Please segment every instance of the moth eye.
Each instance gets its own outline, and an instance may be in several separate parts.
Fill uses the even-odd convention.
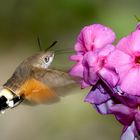
[[[45,57],[45,61],[46,63],[49,62],[49,57]]]

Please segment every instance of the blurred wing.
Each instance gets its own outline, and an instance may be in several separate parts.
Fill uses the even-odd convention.
[[[23,98],[32,103],[52,103],[56,102],[60,100],[60,96],[62,96],[66,95],[70,93],[72,93],[72,91],[77,85],[75,81],[66,73],[61,71],[49,69],[50,70],[46,70],[44,74],[41,77],[40,75],[36,73],[36,75],[32,78],[28,79],[21,88],[21,91],[23,91],[21,95]]]
[[[77,88],[76,80],[69,76],[68,73],[56,70],[47,70],[47,71],[43,78],[41,78],[41,80],[44,84],[48,86],[55,91],[55,93],[59,96],[64,96],[72,92],[75,88],[76,86]]]

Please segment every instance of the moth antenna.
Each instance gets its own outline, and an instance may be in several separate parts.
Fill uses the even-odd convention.
[[[58,41],[54,41],[47,49],[44,50],[47,51],[53,47],[57,42]]]
[[[37,36],[37,40],[38,46],[40,51],[42,51],[41,43],[40,40],[39,36]]]
[[[134,16],[138,23],[139,21],[140,23],[140,18],[138,18],[135,14]]]

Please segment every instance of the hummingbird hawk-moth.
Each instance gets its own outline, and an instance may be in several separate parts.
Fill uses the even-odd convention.
[[[68,73],[58,70],[54,69],[50,69],[50,66],[54,58],[55,52],[53,51],[49,51],[48,49],[45,51],[41,51],[34,55],[29,57],[22,62],[16,69],[12,76],[9,78],[0,91],[0,110],[3,111],[8,108],[12,108],[18,105],[23,101],[25,101],[29,103],[37,104],[44,103],[52,103],[56,102],[60,100],[60,96],[67,94],[69,86],[75,83],[75,82],[68,74]]]

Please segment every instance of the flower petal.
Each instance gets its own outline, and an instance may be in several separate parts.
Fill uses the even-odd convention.
[[[94,25],[90,25],[83,28],[79,35],[77,39],[77,42],[75,46],[75,50],[78,52],[81,51],[86,52],[84,51],[89,51],[94,49],[103,47],[108,44],[111,44],[115,39],[115,35],[113,31],[111,29],[100,24],[92,24]]]
[[[93,107],[95,107],[97,111],[101,114],[106,115],[106,114],[110,114],[110,110],[109,109],[113,104],[114,103],[113,100],[109,99],[111,100],[109,100],[106,102],[102,104],[98,105],[94,104],[96,105],[93,104]]]
[[[81,36],[80,35],[74,47],[76,52],[80,54],[84,54],[86,51],[86,47],[85,49],[84,42],[82,40]]]
[[[94,68],[90,67],[92,68],[87,69],[89,68],[84,68],[83,77],[84,75],[84,80],[87,84],[94,85],[96,84],[99,78],[96,73]]]
[[[118,75],[112,70],[109,69],[104,67],[105,68],[103,68],[99,71],[99,75],[106,81],[107,81],[109,85],[114,86],[116,85],[119,79]]]
[[[120,88],[119,86],[119,90],[117,89],[115,88],[117,87],[113,88],[114,91],[113,95],[115,98],[116,99],[121,103],[131,108],[136,108],[140,103],[140,97],[138,96],[134,96],[123,92]]]
[[[127,74],[123,79],[121,79],[120,87],[122,91],[126,92],[127,94],[134,95],[140,95],[140,84],[139,86],[140,80],[140,68],[139,67],[135,67],[131,69],[130,70]]]
[[[100,49],[99,54],[100,57],[105,57],[109,55],[109,53],[111,53],[115,48],[113,45],[109,44],[104,47]]]
[[[137,111],[136,115],[135,116],[135,122],[136,128],[138,131],[139,133],[140,131],[140,111]]]
[[[70,71],[69,74],[72,76],[78,77],[82,78],[83,76],[83,65],[81,63],[77,63],[77,65],[76,63]]]
[[[90,85],[91,87],[90,83],[88,83],[83,80],[81,80],[80,83],[82,89],[85,88],[89,87]]]
[[[129,55],[133,55],[133,53],[131,49],[132,45],[130,41],[131,39],[131,35],[128,36],[123,38],[122,38],[117,45],[116,48],[121,51]]]
[[[95,37],[94,44],[95,48],[101,48],[108,44],[109,44],[113,43],[116,37],[114,32],[109,28],[99,24],[95,24],[93,27],[94,29],[94,33],[96,36]]]
[[[126,127],[124,132],[123,133],[121,137],[121,140],[138,140],[137,135],[138,137],[137,131],[135,127],[135,123],[133,122],[130,126]]]
[[[94,53],[90,51],[89,52],[85,54],[83,61],[84,70],[83,74],[84,78],[84,81],[91,85],[95,85],[99,78],[98,79],[97,72],[99,68],[98,60],[98,56],[97,53]]]
[[[134,62],[134,59],[129,55],[124,52],[121,51],[116,49],[116,50],[111,53],[108,57],[107,60],[107,64],[111,67],[115,67],[117,71],[118,73],[120,69],[120,68],[125,65],[130,64]]]
[[[136,54],[138,53],[139,55],[140,51],[140,30],[137,30],[131,34],[131,38],[130,41],[131,45],[131,49],[135,55]]]
[[[131,109],[128,107],[122,104],[117,104],[110,107],[110,112],[116,116],[117,120],[123,124],[124,125],[130,125],[132,122],[134,118],[134,114],[135,116],[133,109]]]
[[[98,63],[98,52],[96,51],[97,52],[90,51],[86,53],[83,58],[83,62],[82,62],[85,67],[92,67]]]
[[[99,104],[98,105],[106,102],[111,98],[109,94],[108,95],[104,89],[104,92],[106,93],[102,93],[103,90],[101,89],[101,90],[98,88],[100,84],[100,88],[105,88],[103,87],[101,87],[103,86],[99,83],[94,86],[93,87],[86,97],[85,96],[85,100],[83,101],[88,102],[92,104],[97,104],[95,105]]]

